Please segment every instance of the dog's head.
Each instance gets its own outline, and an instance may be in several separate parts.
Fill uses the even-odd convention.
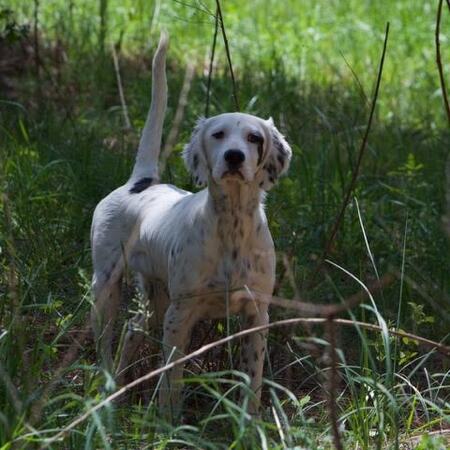
[[[264,120],[251,115],[239,113],[226,113],[207,119],[200,119],[195,127],[190,141],[186,146],[183,153],[184,160],[197,185],[205,185],[211,178],[217,185],[229,182],[250,183],[257,183],[261,189],[268,190],[275,184],[277,180],[288,168],[292,153],[290,147],[284,138],[274,125],[272,119]]]

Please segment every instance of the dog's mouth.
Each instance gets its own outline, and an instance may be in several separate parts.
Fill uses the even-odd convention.
[[[223,173],[221,178],[223,179],[230,178],[237,178],[242,180],[246,180],[245,179],[242,173],[237,169],[231,169],[233,170],[228,170]]]

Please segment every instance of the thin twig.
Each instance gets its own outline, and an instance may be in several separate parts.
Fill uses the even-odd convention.
[[[108,23],[107,25],[108,4],[108,0],[99,0],[99,15],[100,21],[99,40],[100,52],[103,57],[105,50],[105,41],[107,33],[107,29]]]
[[[176,111],[171,128],[168,135],[167,140],[161,153],[159,165],[159,173],[163,174],[167,160],[170,156],[177,141],[182,121],[183,121],[185,108],[187,104],[195,67],[194,63],[189,62],[186,67],[184,79]]]
[[[114,44],[111,47],[114,65],[119,94],[121,104],[122,108],[122,112],[124,117],[125,126],[125,130],[130,131],[132,128],[131,122],[129,117],[127,105],[125,99],[123,87],[120,71],[118,56]]]
[[[294,274],[290,263],[289,256],[285,253],[283,253],[282,257],[284,269],[284,272],[293,290],[295,300],[299,300],[301,298],[300,293],[298,289]]]
[[[435,37],[436,51],[436,60],[440,81],[441,90],[448,122],[450,127],[450,108],[443,70],[441,59],[440,44],[440,26],[442,11],[442,0],[440,0],[438,6],[436,21]],[[446,186],[446,207],[447,211],[443,218],[443,225],[448,237],[450,238],[450,154],[448,154],[445,168]],[[450,0],[446,0],[446,2],[450,13]]]
[[[310,287],[314,284],[315,278],[322,267],[334,241],[338,230],[342,221],[352,193],[355,187],[358,178],[362,160],[364,155],[376,107],[383,69],[386,52],[389,33],[389,22],[387,22],[383,47],[378,73],[376,81],[376,85],[372,99],[371,107],[368,120],[359,151],[357,162],[353,171],[351,180],[343,200],[341,208],[337,216],[320,261],[315,270],[311,278]]]
[[[248,329],[235,333],[208,344],[164,366],[150,372],[124,386],[94,406],[85,413],[74,420],[55,435],[46,441],[43,448],[47,448],[51,444],[60,439],[68,432],[87,419],[92,414],[136,386],[152,378],[156,377],[177,366],[202,355],[215,347],[223,345],[242,337],[258,332],[273,328],[284,326],[290,326],[305,323],[324,324],[329,320],[325,318],[302,318],[304,317],[282,320]],[[450,347],[429,340],[409,333],[391,330],[387,333],[397,336],[404,337],[417,341],[442,353],[447,356],[450,356]],[[382,331],[382,328],[378,326],[361,322],[343,319],[334,319],[335,323],[344,325],[357,326],[371,330]]]
[[[327,400],[330,419],[332,427],[334,447],[338,450],[343,450],[343,447],[340,436],[338,418],[337,405],[336,401],[337,399],[338,379],[337,358],[336,351],[337,351],[335,322],[333,317],[327,318],[326,325],[325,325],[328,337],[329,347],[330,370],[328,373]]]
[[[339,50],[339,52],[345,63],[351,72],[354,79],[366,104],[368,105],[369,101],[369,100],[366,94],[363,86],[357,74],[353,68],[350,63],[346,58],[343,52]]]
[[[40,5],[39,0],[34,0],[34,18],[33,29],[34,51],[34,57],[36,77],[39,79],[40,71],[40,51],[38,31],[39,25],[39,9]],[[37,85],[40,85],[39,81]]]
[[[395,278],[392,274],[389,273],[374,282],[366,286],[366,288],[349,297],[340,304],[320,304],[309,302],[294,300],[290,300],[278,297],[266,295],[259,292],[251,291],[256,299],[261,302],[287,309],[297,310],[303,316],[307,316],[311,317],[318,316],[326,318],[338,315],[355,307],[362,303],[366,297],[368,292],[374,292],[383,288],[391,284]]]
[[[444,75],[443,70],[441,59],[440,44],[440,37],[439,39],[440,31],[440,25],[441,21],[442,9],[443,0],[439,0],[436,19],[435,35],[436,57],[436,61],[439,75],[440,83],[441,90],[445,108],[447,119],[450,126],[450,106],[448,98]],[[450,10],[450,0],[447,0],[447,4]]]
[[[209,67],[208,74],[207,87],[206,98],[205,113],[205,117],[209,116],[210,101],[211,89],[212,76],[214,60],[215,56],[215,50],[217,41],[218,27],[219,19],[218,8],[216,8],[215,19],[215,28],[213,38]]]
[[[233,68],[231,60],[231,56],[225,29],[220,3],[220,0],[216,0],[217,10],[218,15],[220,22],[221,29],[225,47],[229,68],[232,81],[233,89],[233,96],[235,104],[236,111],[240,111],[239,103],[238,99],[237,88]]]

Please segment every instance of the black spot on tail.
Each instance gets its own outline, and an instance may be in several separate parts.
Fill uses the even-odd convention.
[[[129,192],[132,193],[139,193],[151,186],[153,181],[153,178],[149,177],[145,177],[137,181],[134,185],[130,190]]]

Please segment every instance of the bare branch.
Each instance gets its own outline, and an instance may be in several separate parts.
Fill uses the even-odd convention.
[[[330,370],[328,373],[328,378],[327,401],[330,419],[332,427],[334,447],[338,450],[343,450],[343,447],[340,436],[338,420],[338,416],[336,398],[337,400],[338,378],[337,360],[336,349],[337,348],[336,341],[336,330],[333,318],[327,320],[325,325],[328,337],[329,345],[328,354],[329,352],[330,366]]]
[[[185,108],[186,107],[194,73],[195,66],[193,62],[189,62],[186,67],[184,79],[176,111],[171,128],[168,135],[167,140],[161,153],[159,165],[159,173],[162,175],[165,169],[166,163],[172,152],[178,137],[182,121],[183,121]]]
[[[207,88],[206,98],[205,113],[205,117],[208,117],[209,115],[210,100],[211,90],[212,75],[214,59],[215,55],[215,51],[217,40],[218,29],[219,17],[218,8],[216,8],[215,19],[215,27],[212,44],[211,51],[210,61],[208,73]]]
[[[232,81],[233,89],[233,99],[234,97],[236,111],[240,111],[239,103],[238,99],[237,88],[233,69],[228,41],[226,34],[220,3],[220,0],[216,0],[217,9],[218,17],[219,17],[222,34],[225,46],[226,53]]]
[[[442,9],[443,0],[439,0],[436,19],[435,34],[436,57],[436,61],[439,75],[440,83],[441,90],[448,122],[450,126],[450,107],[445,81],[442,64],[441,58],[440,45],[440,25],[441,21]],[[450,10],[450,1],[447,0],[447,4]]]
[[[324,261],[328,255],[342,221],[352,193],[355,187],[358,178],[362,160],[367,145],[368,137],[370,132],[380,87],[386,52],[389,33],[389,21],[386,26],[383,48],[376,81],[376,85],[372,99],[371,107],[368,120],[359,151],[357,161],[353,171],[351,180],[346,192],[341,208],[337,216],[320,261],[313,274],[309,286],[313,285],[316,277],[323,265]]]
[[[127,105],[125,99],[123,87],[120,72],[118,56],[114,44],[111,47],[114,65],[119,94],[121,104],[122,108],[122,112],[124,117],[125,129],[127,131],[132,129],[132,126],[129,117]]]

